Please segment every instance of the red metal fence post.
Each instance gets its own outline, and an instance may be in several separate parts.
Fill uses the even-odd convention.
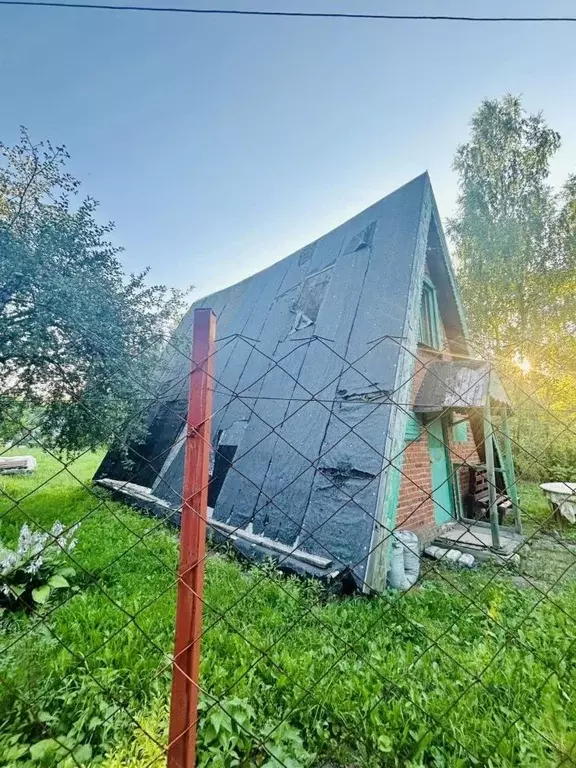
[[[196,726],[198,707],[198,684],[200,657],[200,636],[201,632],[207,504],[209,472],[213,378],[213,356],[216,322],[211,309],[196,309],[194,315],[192,357],[188,406],[180,544],[179,581],[178,585],[168,753],[167,768],[194,768],[196,756]]]

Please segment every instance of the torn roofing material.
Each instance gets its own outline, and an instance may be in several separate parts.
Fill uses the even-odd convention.
[[[401,358],[406,354],[402,343],[416,343],[417,311],[427,252],[436,272],[451,270],[427,173],[423,174],[312,244],[250,278],[199,301],[187,313],[176,333],[176,342],[187,349],[195,308],[210,307],[217,316],[214,409],[212,435],[219,486],[212,496],[214,520],[240,531],[329,560],[332,568],[351,569],[358,583],[364,583],[378,519],[382,518],[388,471],[387,455],[393,448],[389,427],[398,424],[391,397],[407,369]],[[151,487],[153,494],[175,507],[180,506],[184,460],[182,418],[186,411],[188,357],[171,348],[162,366],[158,389],[162,396],[149,415],[149,434],[140,451],[144,456],[136,482]],[[134,480],[111,453],[98,472],[99,477]],[[455,297],[446,310],[456,338],[465,334]],[[450,280],[444,280],[446,291],[452,290]]]

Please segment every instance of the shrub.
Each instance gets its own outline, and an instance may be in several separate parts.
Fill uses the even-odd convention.
[[[272,722],[266,722],[259,733],[256,724],[256,712],[247,700],[236,697],[208,702],[205,698],[200,704],[201,722],[199,733],[199,768],[227,768],[231,766],[251,765],[266,768],[303,768],[312,764],[315,755],[306,751],[300,733],[288,723],[281,721],[279,725]]]
[[[259,722],[256,711],[246,698],[230,697],[217,700],[204,696],[200,700],[200,723],[198,731],[198,768],[256,768],[306,768],[316,763],[316,756],[305,748],[301,734],[287,722],[268,721]],[[125,736],[104,759],[101,768],[136,768],[140,766],[151,766],[162,760],[164,751],[160,745],[166,744],[168,739],[168,707],[157,702],[148,716],[139,717],[139,727]]]
[[[74,568],[66,567],[67,556],[73,549],[76,543],[75,534],[78,526],[73,526],[67,530],[63,524],[57,521],[48,532],[32,531],[26,523],[21,527],[16,549],[11,549],[0,545],[0,609],[6,610],[29,609],[47,602],[53,590],[70,587],[68,579],[75,574]]]
[[[573,435],[576,430],[558,429],[551,433],[543,433],[535,428],[532,432],[522,433],[514,445],[514,456],[517,479],[531,481],[538,483],[556,481],[576,482],[576,440]]]
[[[562,411],[555,413],[528,403],[519,402],[510,422],[510,428],[517,479],[539,483],[554,481],[576,482],[576,414],[571,411]]]

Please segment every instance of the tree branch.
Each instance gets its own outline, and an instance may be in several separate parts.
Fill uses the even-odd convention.
[[[39,171],[39,163],[36,151],[33,151],[33,157],[34,167],[32,173],[28,179],[19,198],[18,208],[10,220],[9,225],[10,229],[12,229],[15,223],[20,216],[24,205],[24,201],[27,194]]]

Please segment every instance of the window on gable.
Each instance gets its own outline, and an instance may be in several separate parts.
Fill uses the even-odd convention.
[[[468,422],[464,420],[461,420],[453,424],[453,438],[454,442],[459,443],[466,443],[468,440]]]
[[[438,307],[435,289],[431,282],[425,280],[423,284],[420,313],[420,319],[419,342],[433,349],[440,349],[441,343],[440,323]]]

